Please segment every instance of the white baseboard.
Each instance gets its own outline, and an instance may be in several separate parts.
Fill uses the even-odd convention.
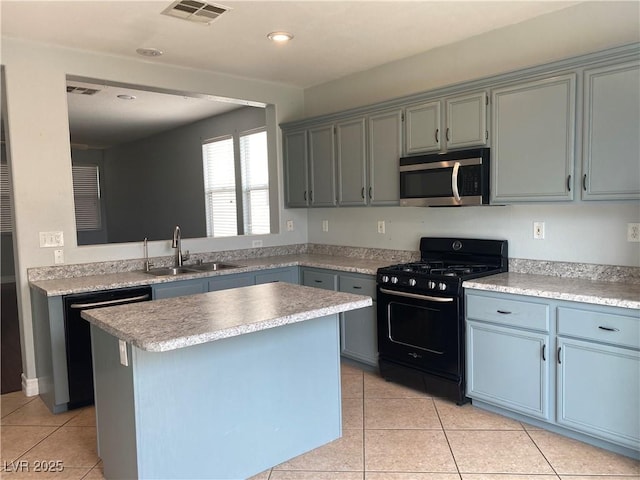
[[[23,374],[21,375],[22,381],[22,390],[24,394],[28,397],[34,396],[39,394],[38,382],[38,378],[28,378]]]

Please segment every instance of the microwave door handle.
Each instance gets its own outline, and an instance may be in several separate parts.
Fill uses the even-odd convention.
[[[456,201],[459,202],[461,200],[458,189],[458,174],[460,166],[460,162],[455,162],[452,173],[452,189],[453,195]]]

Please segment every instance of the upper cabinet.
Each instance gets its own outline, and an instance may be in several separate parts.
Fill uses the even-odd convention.
[[[366,194],[366,167],[367,163],[366,146],[366,120],[364,116],[336,123],[336,132],[338,187],[338,204],[346,206],[366,205],[367,201]]]
[[[640,62],[635,61],[618,65],[585,70],[584,75],[584,122],[583,126],[582,199],[589,200],[640,199]]]
[[[573,196],[572,186],[575,150],[575,136],[576,74],[571,74],[510,85],[492,90],[493,123],[492,152],[492,186],[491,199],[492,203],[571,200]]]
[[[308,207],[308,158],[307,135],[306,129],[284,132],[283,139],[283,150],[285,181],[285,201],[287,206],[292,207]]]
[[[403,139],[403,112],[401,108],[372,113],[368,118],[368,183],[366,191],[368,201],[370,205],[399,205],[399,159],[402,155]]]
[[[409,106],[406,109],[406,154],[434,152],[467,147],[486,145],[488,139],[487,120],[487,108],[488,100],[487,93],[483,91],[466,95],[447,98]],[[441,115],[445,112],[446,116]]]
[[[333,124],[328,124],[308,129],[310,182],[309,199],[311,206],[326,207],[335,206],[337,201],[336,193],[335,156],[335,147],[334,134],[335,128]]]

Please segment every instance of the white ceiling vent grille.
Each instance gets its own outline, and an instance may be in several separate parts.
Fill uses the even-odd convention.
[[[165,9],[162,14],[202,24],[209,24],[216,19],[229,10],[229,8],[219,5],[209,4],[195,0],[178,0]]]
[[[67,88],[67,93],[70,93],[84,95],[93,95],[99,92],[101,90],[96,89],[78,86],[67,85],[66,90]]]

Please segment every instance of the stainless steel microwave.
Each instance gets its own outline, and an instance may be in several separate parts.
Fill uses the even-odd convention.
[[[400,206],[456,206],[489,204],[490,148],[482,148],[437,154],[419,155],[400,158]]]

